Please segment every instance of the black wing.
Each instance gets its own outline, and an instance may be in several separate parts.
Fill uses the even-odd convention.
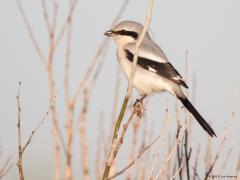
[[[168,62],[164,63],[160,63],[143,57],[138,57],[138,59],[137,64],[143,68],[147,70],[153,71],[161,76],[165,77],[165,78],[170,80],[176,83],[176,84],[184,86],[185,88],[189,88],[188,87],[184,81],[183,82],[182,77],[178,72],[172,65],[172,64]],[[125,50],[126,56],[129,61],[133,62],[134,56],[134,54],[133,53],[126,49]]]

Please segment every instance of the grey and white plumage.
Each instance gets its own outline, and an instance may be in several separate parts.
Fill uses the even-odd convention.
[[[152,40],[147,32],[144,37],[139,49],[138,59],[136,68],[136,72],[134,78],[133,85],[138,91],[142,96],[145,96],[166,91],[177,97],[183,104],[192,114],[203,128],[207,131],[210,136],[216,136],[215,132],[194,107],[184,94],[180,86],[188,88],[182,77],[169,61],[164,53],[160,47]],[[111,30],[105,32],[105,35],[112,37],[115,41],[117,45],[117,54],[118,60],[121,65],[124,72],[128,79],[130,78],[134,56],[135,52],[136,42],[140,35],[143,28],[142,24],[132,21],[123,21],[118,24]]]

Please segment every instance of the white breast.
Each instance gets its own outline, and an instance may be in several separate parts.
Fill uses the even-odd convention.
[[[141,94],[148,95],[156,92],[160,92],[167,91],[171,93],[172,94],[174,94],[173,89],[174,86],[172,82],[165,78],[160,76],[155,73],[144,69],[138,66],[137,65],[133,85],[139,92]],[[123,48],[119,48],[117,52],[118,59],[126,76],[127,76],[128,80],[130,79],[131,71],[132,67],[132,63],[126,58]]]

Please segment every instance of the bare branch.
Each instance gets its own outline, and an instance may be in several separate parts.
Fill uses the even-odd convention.
[[[70,8],[66,19],[60,31],[59,35],[58,35],[56,40],[54,44],[55,44],[55,47],[57,47],[62,39],[65,32],[67,28],[69,21],[71,21],[71,18],[77,5],[78,1],[79,0],[74,0],[72,3],[71,7]],[[55,25],[53,25],[57,23],[53,23],[52,29],[54,30],[55,29]],[[54,17],[56,17],[55,15]],[[54,20],[53,22],[55,22]]]
[[[49,35],[51,31],[50,21],[49,23],[49,17],[46,5],[45,0],[41,0],[41,5],[43,12],[44,18]]]
[[[20,180],[24,180],[23,170],[22,165],[22,157],[23,153],[22,151],[21,136],[21,113],[20,98],[20,94],[21,82],[19,82],[17,97],[16,96],[17,100],[17,128],[18,144],[18,159],[19,157],[17,164],[19,174],[19,178]]]
[[[181,170],[183,166],[183,162],[184,162],[183,160],[180,166],[176,172],[170,179],[170,180],[174,180],[177,176],[178,174]]]
[[[104,51],[105,51],[109,41],[109,38],[104,38],[104,39],[98,48],[87,70],[79,84],[77,89],[74,95],[71,100],[71,104],[74,106],[81,92],[83,87],[84,87],[90,76],[95,66],[100,59],[100,57]],[[122,15],[122,14],[125,10],[128,4],[129,0],[125,0],[118,13],[117,14],[117,15],[113,21],[112,26],[119,20]]]
[[[52,102],[48,110],[45,114],[41,121],[39,123],[32,131],[32,132],[27,141],[24,145],[22,145],[21,140],[21,109],[20,94],[21,82],[19,82],[17,97],[17,127],[18,145],[18,160],[17,165],[19,174],[19,178],[20,180],[24,180],[23,167],[22,162],[23,158],[23,154],[26,149],[31,142],[34,135],[40,127],[47,119],[50,110],[55,101],[56,96],[54,96],[53,100],[52,98]]]
[[[224,143],[226,139],[227,130],[225,127],[223,137],[221,141],[221,143],[217,152],[212,163],[207,171],[206,171],[204,180],[207,180],[209,175],[212,171],[214,166],[215,166],[216,162],[218,159],[222,149]]]
[[[122,174],[132,166],[136,163],[137,160],[141,158],[144,153],[151,147],[155,144],[160,137],[159,135],[158,137],[147,146],[141,150],[138,154],[138,156],[134,158],[131,162],[132,163],[130,163],[124,168],[120,171],[116,173],[112,176],[107,179],[112,179]]]
[[[42,119],[39,123],[32,131],[27,141],[23,147],[22,148],[22,152],[23,154],[25,150],[31,142],[34,135],[43,123],[45,123],[45,122],[49,116],[49,113],[51,108],[55,102],[56,98],[56,94],[52,100],[52,102],[49,107],[49,108],[45,114]]]
[[[31,26],[28,20],[24,10],[23,8],[20,0],[16,0],[18,7],[18,8],[20,12],[24,22],[27,28],[27,30],[29,34],[29,36],[39,56],[41,60],[45,67],[46,67],[46,58],[45,58],[41,49],[38,42],[37,41],[34,34]]]
[[[194,169],[193,178],[191,179],[195,180],[196,176],[197,171],[196,173],[198,167],[198,163],[200,151],[200,145],[198,145],[197,150],[197,152],[195,158],[194,168],[192,169]]]
[[[184,126],[184,128],[182,128],[181,132],[180,132],[178,137],[174,146],[170,152],[167,157],[164,161],[161,167],[159,172],[155,177],[154,179],[156,180],[157,179],[160,177],[161,177],[162,173],[164,170],[165,166],[171,158],[173,155],[173,154],[175,151],[178,145],[181,143],[184,136],[184,133],[187,127],[188,126]]]
[[[0,167],[0,179],[2,179],[5,175],[6,177],[6,175],[12,167],[13,163],[12,165],[12,159],[10,156],[4,163],[2,167]]]

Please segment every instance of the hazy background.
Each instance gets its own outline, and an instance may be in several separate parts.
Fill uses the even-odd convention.
[[[184,75],[184,50],[189,49],[189,71],[190,85],[194,73],[197,78],[196,106],[206,119],[211,122],[214,129],[219,138],[213,140],[213,150],[216,150],[219,144],[225,121],[230,117],[235,98],[234,93],[239,95],[240,73],[239,69],[240,65],[240,0],[203,0],[199,1],[183,0],[155,0],[152,19],[149,31],[154,40],[160,45],[172,63],[180,73]],[[31,42],[15,1],[3,0],[0,3],[0,136],[0,146],[4,156],[13,156],[14,164],[17,156],[16,119],[16,98],[18,81],[22,81],[22,92],[21,99],[22,107],[23,139],[29,135],[32,129],[39,121],[48,108],[48,86],[46,72]],[[97,48],[104,37],[104,32],[109,29],[112,21],[123,1],[114,1],[110,0],[100,1],[86,0],[88,1],[79,1],[74,15],[72,61],[70,72],[71,92],[75,92],[78,83],[85,71]],[[104,112],[104,126],[108,130],[109,125],[114,93],[115,78],[118,65],[116,59],[116,45],[111,41],[109,50],[95,88],[92,93],[90,104],[89,129],[90,163],[93,168],[96,149],[96,130],[99,124],[99,113]],[[51,135],[51,122],[47,121],[39,130],[24,155],[24,167],[26,179],[53,179],[53,169]],[[27,14],[42,48],[47,51],[48,39],[41,8],[40,1],[22,0],[23,6]],[[63,98],[63,87],[62,83],[65,54],[65,42],[57,49],[58,53],[55,59],[55,71],[58,82],[57,87],[57,94],[58,110],[62,116],[59,123],[64,132],[65,116]],[[166,98],[170,99],[169,104],[170,108],[174,107],[174,99],[167,93],[149,98],[147,110],[150,118],[155,122],[155,129],[154,133],[156,137],[162,124],[160,120],[163,115],[161,110]],[[230,127],[230,133],[224,148],[233,147],[226,175],[234,175],[231,166],[235,167],[239,152],[239,131],[240,125],[238,114],[237,119]],[[144,23],[146,13],[147,1],[131,0],[121,20],[132,20]],[[197,145],[206,141],[207,134],[194,122],[194,141]],[[60,17],[57,26],[61,26],[67,13],[68,1],[60,0]],[[119,109],[127,86],[126,78],[122,75]],[[15,165],[11,170],[6,179],[17,179],[17,169]],[[75,178],[79,177],[79,158],[77,154],[74,161],[75,171]],[[74,139],[76,154],[79,148],[78,139]],[[174,117],[173,111],[170,110],[170,116]],[[124,151],[128,146],[126,141],[125,147]]]

